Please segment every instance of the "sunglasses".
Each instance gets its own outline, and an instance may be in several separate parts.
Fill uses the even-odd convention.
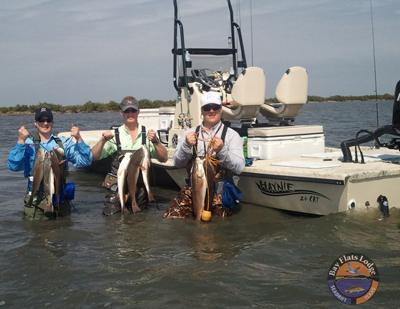
[[[214,105],[206,105],[202,107],[203,110],[207,112],[211,110],[212,108],[213,110],[214,111],[218,111],[221,107],[221,105],[216,105],[216,104]]]
[[[135,113],[138,111],[136,109],[130,108],[122,112],[126,114],[131,113]]]
[[[48,123],[52,123],[53,121],[54,120],[46,119],[39,118],[37,121],[37,122],[42,123],[47,122]]]

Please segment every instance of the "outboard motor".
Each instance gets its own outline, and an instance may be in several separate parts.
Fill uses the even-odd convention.
[[[361,144],[366,143],[374,140],[377,147],[385,147],[391,149],[400,149],[400,138],[393,138],[390,142],[386,143],[380,143],[379,137],[385,134],[400,136],[400,81],[398,81],[395,90],[393,110],[392,125],[388,125],[378,128],[373,132],[365,130],[361,130],[356,134],[356,138],[354,139],[342,142],[340,146],[343,154],[343,163],[353,162],[352,157],[349,147],[356,146],[356,150],[355,153],[357,153],[357,148]],[[361,163],[364,163],[363,156],[360,148],[359,148],[361,156]],[[358,137],[360,133],[367,133],[364,136]],[[356,157],[355,163],[358,163]]]
[[[393,113],[392,124],[395,128],[399,129],[400,127],[400,81],[399,81],[396,86],[395,91],[394,102],[393,109]]]

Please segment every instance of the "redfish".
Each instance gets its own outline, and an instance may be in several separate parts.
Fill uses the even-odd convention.
[[[204,167],[204,163],[205,159],[197,157],[193,162],[190,175],[191,179],[192,195],[192,200],[194,213],[197,221],[201,219],[202,211],[204,210],[206,193],[207,189],[207,182],[206,175]]]
[[[149,200],[150,201],[155,201],[155,199],[151,192],[150,187],[150,180],[149,182],[150,176],[150,165],[151,167],[150,153],[146,145],[142,145],[143,157],[143,159],[141,165],[143,180],[144,183],[146,188]]]
[[[47,198],[47,203],[44,210],[44,214],[47,216],[51,215],[54,211],[53,203],[52,201],[53,195],[55,191],[54,182],[54,175],[53,170],[51,166],[51,155],[49,152],[45,152],[44,161],[43,183],[44,191],[45,195]]]
[[[29,200],[27,204],[28,205],[32,205],[33,199],[36,194],[36,192],[40,189],[40,185],[43,179],[44,165],[44,157],[45,153],[43,149],[41,147],[36,153],[33,167],[32,171],[33,181],[32,188],[32,192]]]

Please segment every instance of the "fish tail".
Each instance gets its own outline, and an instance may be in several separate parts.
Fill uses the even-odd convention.
[[[53,206],[51,202],[47,203],[49,204],[46,204],[44,211],[45,215],[51,213],[53,213],[54,209],[53,210]],[[50,197],[49,198],[50,200]]]
[[[141,211],[141,210],[138,206],[136,202],[132,202],[132,207],[131,205],[132,209],[132,212],[135,213]]]

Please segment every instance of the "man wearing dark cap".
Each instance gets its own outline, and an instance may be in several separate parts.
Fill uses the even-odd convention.
[[[11,149],[8,159],[8,168],[12,171],[24,171],[24,175],[28,180],[28,189],[25,198],[24,212],[25,218],[39,220],[51,218],[70,214],[71,206],[71,202],[68,198],[65,192],[67,188],[69,196],[72,200],[74,187],[70,184],[61,189],[62,193],[62,198],[56,202],[52,196],[50,202],[48,197],[44,193],[43,183],[36,192],[32,192],[33,176],[33,171],[37,171],[36,179],[47,177],[44,171],[44,167],[40,168],[33,165],[44,164],[35,159],[37,153],[44,157],[49,156],[56,151],[62,155],[60,157],[61,167],[66,178],[69,161],[76,167],[83,167],[91,164],[92,158],[90,147],[83,142],[77,126],[71,125],[71,137],[75,138],[76,142],[64,137],[57,137],[52,132],[54,123],[53,119],[53,115],[50,109],[45,107],[41,107],[36,111],[35,116],[34,125],[37,129],[37,133],[32,137],[23,124],[18,131],[18,139],[15,147]],[[51,205],[50,209],[45,207]],[[62,182],[65,184],[65,177]]]
[[[146,128],[138,123],[138,116],[140,112],[138,101],[133,96],[129,96],[122,99],[120,106],[120,113],[125,123],[119,127],[104,132],[101,139],[92,149],[93,161],[103,159],[111,155],[112,161],[111,172],[106,176],[112,178],[108,183],[115,183],[110,186],[106,186],[107,190],[105,200],[105,206],[103,210],[103,215],[110,215],[121,211],[121,206],[118,197],[118,190],[116,182],[117,176],[117,172],[123,156],[128,152],[133,152],[142,148],[142,145],[146,145],[152,158],[156,158],[161,162],[166,162],[168,158],[166,147],[159,141],[155,131],[151,129],[147,131]],[[139,209],[128,209],[133,212],[146,208],[149,200],[140,174],[136,192],[136,198]]]

